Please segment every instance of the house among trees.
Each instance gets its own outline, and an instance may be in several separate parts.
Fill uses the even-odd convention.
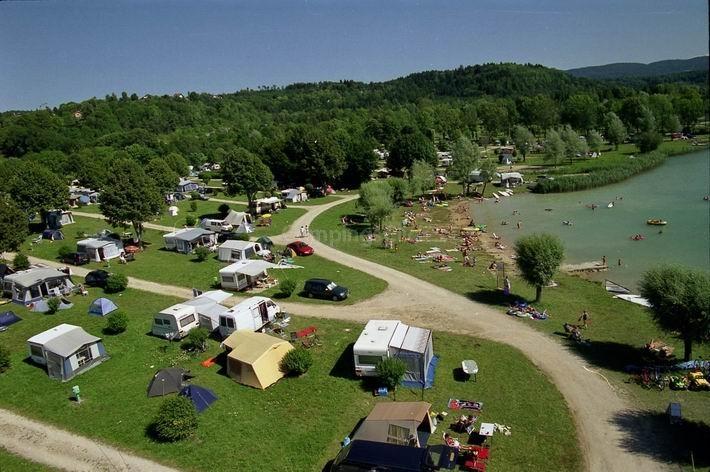
[[[194,251],[197,247],[202,246],[211,247],[216,244],[216,234],[212,231],[201,228],[185,228],[163,235],[165,248],[169,250],[175,250],[181,253],[188,254]]]
[[[45,297],[66,295],[72,291],[74,287],[69,275],[66,273],[50,267],[31,267],[31,268],[8,275],[4,276],[2,286],[3,292],[3,296],[10,298],[14,302],[26,305],[39,300]]]
[[[45,366],[49,377],[65,382],[108,359],[106,351],[101,338],[90,335],[80,327],[68,324],[62,324],[33,336],[27,340],[30,358],[33,362]]]

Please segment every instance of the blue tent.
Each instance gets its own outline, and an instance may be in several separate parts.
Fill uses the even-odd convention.
[[[88,313],[91,315],[101,316],[105,316],[110,313],[118,309],[114,302],[108,299],[104,298],[98,298],[91,303]]]
[[[7,311],[9,312],[0,313],[0,327],[6,327],[19,321],[21,321],[21,318],[11,311]]]
[[[180,396],[184,396],[191,400],[198,412],[200,413],[207,409],[211,403],[212,403],[219,398],[210,390],[206,388],[195,385],[188,385],[182,389],[179,393]]]

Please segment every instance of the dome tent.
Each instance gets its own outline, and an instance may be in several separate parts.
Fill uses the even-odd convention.
[[[88,313],[91,315],[101,316],[105,316],[110,313],[118,309],[114,302],[106,298],[98,298],[91,303]]]

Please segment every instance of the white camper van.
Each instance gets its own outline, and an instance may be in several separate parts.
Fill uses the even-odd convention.
[[[200,226],[205,229],[215,232],[215,233],[228,232],[232,231],[233,225],[222,220],[218,219],[212,219],[206,218],[201,221]]]
[[[259,296],[255,296],[247,299],[227,310],[219,316],[219,333],[224,338],[228,336],[234,331],[241,330],[257,331],[273,320],[280,311],[280,307],[269,298]]]
[[[169,339],[180,339],[186,336],[190,330],[201,326],[211,331],[217,329],[220,315],[229,309],[220,303],[229,298],[231,294],[218,290],[206,292],[190,300],[172,306],[160,312],[153,319],[152,334]]]
[[[370,320],[366,325],[353,348],[355,369],[355,375],[360,376],[376,376],[376,365],[382,360],[388,357],[398,358],[404,362],[407,368],[404,380],[426,383],[432,376],[430,369],[434,356],[433,352],[432,335],[430,330],[407,325],[397,320]]]

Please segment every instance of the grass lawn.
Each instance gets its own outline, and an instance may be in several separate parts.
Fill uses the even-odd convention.
[[[57,469],[45,465],[33,462],[11,453],[0,446],[0,469],[3,472],[45,472],[58,471],[61,469]]]
[[[150,243],[149,248],[137,255],[136,260],[124,265],[114,261],[109,265],[111,271],[146,280],[189,288],[210,289],[219,270],[227,265],[213,256],[202,262],[198,262],[195,256],[169,251],[163,249],[163,233],[155,230],[146,230],[144,240]],[[301,283],[290,299],[312,303],[334,303],[326,301],[311,299],[298,295],[302,287],[302,282],[308,278],[321,277],[332,279],[351,289],[351,296],[345,301],[340,303],[351,304],[372,297],[385,289],[387,284],[383,281],[364,273],[314,255],[306,257],[296,257],[296,265],[302,265],[304,269],[272,270],[271,275],[277,278],[292,277]],[[82,239],[77,233],[93,234],[105,228],[111,228],[108,224],[96,219],[76,217],[76,223],[64,228],[65,241],[46,241],[33,245],[28,240],[23,247],[23,252],[32,256],[45,259],[56,260],[62,246],[76,247],[75,241]],[[82,267],[90,269],[105,268],[107,264],[93,262]],[[278,217],[293,211],[301,214],[303,210],[290,209],[280,212],[274,222],[280,221]],[[278,292],[278,287],[262,293],[271,296]]]
[[[163,210],[160,216],[151,221],[153,223],[179,228],[185,225],[187,215],[193,215],[197,220],[197,225],[203,218],[221,218],[218,209],[223,202],[196,200],[197,208],[194,212],[191,209],[191,202],[194,200],[181,200],[175,204],[179,209],[178,215],[174,217],[169,215],[166,206]],[[233,203],[229,205],[230,209],[241,212],[246,210],[246,206]]]
[[[630,403],[657,412],[663,412],[670,401],[681,401],[684,418],[695,421],[706,421],[710,416],[710,392],[673,391],[669,389],[662,391],[646,390],[635,384],[627,384],[630,375],[624,372],[624,365],[643,363],[641,347],[652,339],[662,339],[675,347],[677,355],[682,358],[682,342],[657,328],[646,309],[640,306],[612,298],[599,283],[588,281],[578,277],[560,274],[554,278],[560,286],[544,290],[542,302],[536,308],[548,310],[552,317],[548,321],[519,320],[549,334],[560,342],[567,343],[562,327],[563,322],[576,323],[582,310],[588,310],[592,320],[588,329],[582,334],[591,341],[587,347],[574,345],[593,368],[600,368],[613,384],[629,397]],[[423,264],[414,262],[410,256],[436,246],[443,249],[457,247],[456,241],[432,240],[416,244],[400,243],[398,253],[381,248],[381,237],[372,243],[367,243],[357,231],[369,231],[369,226],[343,228],[339,219],[344,215],[358,213],[354,201],[337,206],[320,215],[312,224],[312,232],[324,242],[343,251],[399,270],[478,301],[500,307],[502,317],[508,302],[496,287],[496,275],[486,269],[493,257],[478,251],[476,268],[463,268],[460,253],[450,253],[460,260],[451,264],[452,272],[435,271],[429,263]],[[511,277],[515,298],[534,300],[534,289],[515,277]],[[436,208],[432,212],[433,224],[448,225],[448,209]],[[693,358],[710,358],[710,344],[694,345]],[[710,440],[710,425],[706,424],[706,434]]]
[[[139,453],[186,470],[222,471],[240,470],[319,471],[338,453],[339,443],[371,409],[374,403],[392,399],[372,396],[372,386],[353,377],[351,348],[363,325],[299,317],[293,320],[291,330],[315,324],[323,346],[313,348],[314,365],[304,377],[283,379],[263,392],[237,384],[223,374],[218,366],[203,368],[198,362],[221,351],[216,341],[210,341],[207,352],[193,358],[183,353],[177,345],[148,335],[152,314],[178,300],[169,297],[129,290],[113,298],[130,320],[126,333],[103,337],[110,359],[65,384],[48,378],[44,370],[24,361],[27,355],[26,338],[64,322],[81,325],[91,334],[102,336],[105,319],[86,315],[88,304],[100,293],[93,288],[89,297],[74,297],[75,306],[54,316],[27,312],[22,306],[11,306],[24,319],[2,334],[3,342],[12,352],[12,368],[0,377],[0,405],[26,415]],[[514,434],[495,437],[490,466],[495,470],[580,470],[582,465],[570,414],[555,387],[519,352],[507,346],[473,338],[435,332],[434,349],[441,359],[433,388],[424,392],[424,400],[432,403],[434,412],[443,410],[449,397],[481,401],[485,404],[481,420],[508,424]],[[196,376],[192,383],[212,389],[220,399],[200,416],[196,437],[176,444],[160,444],[150,439],[145,433],[162,400],[145,396],[147,386],[156,369],[173,365],[190,369]],[[453,373],[463,358],[476,358],[481,369],[477,382],[463,382]],[[397,401],[421,400],[421,390],[398,389]],[[80,407],[69,401],[72,385],[80,385],[84,401]],[[441,424],[429,443],[437,445],[449,422]]]

